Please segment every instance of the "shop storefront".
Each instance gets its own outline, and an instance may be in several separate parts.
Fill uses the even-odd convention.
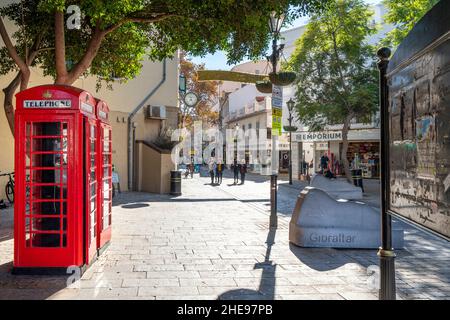
[[[298,132],[293,135],[293,142],[297,143],[302,146],[302,152],[310,156],[306,159],[309,164],[312,160],[313,167],[309,173],[321,171],[321,159],[325,154],[328,159],[327,165],[332,172],[338,175],[343,174],[342,131],[324,131],[322,132]],[[379,137],[380,131],[375,127],[370,129],[356,129],[350,130],[348,135],[349,147],[346,156],[350,164],[354,167],[362,169],[364,178],[375,178],[379,177]]]
[[[347,158],[352,165],[354,167],[362,169],[363,178],[379,178],[379,154],[380,142],[350,142],[347,152]],[[342,143],[340,147],[342,150]]]

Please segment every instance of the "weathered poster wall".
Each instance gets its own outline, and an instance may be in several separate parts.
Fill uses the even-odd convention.
[[[391,61],[388,72],[389,84],[390,138],[389,172],[390,176],[389,204],[390,210],[450,239],[450,23],[450,1],[441,1],[415,28],[399,48]]]

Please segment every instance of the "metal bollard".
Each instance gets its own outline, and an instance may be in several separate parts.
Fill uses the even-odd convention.
[[[171,172],[170,191],[170,194],[173,195],[178,196],[182,194],[181,191],[181,172],[179,171],[174,170],[172,171]]]

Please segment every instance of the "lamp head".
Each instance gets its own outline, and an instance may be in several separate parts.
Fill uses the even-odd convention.
[[[279,14],[275,11],[272,11],[269,22],[270,31],[271,33],[276,35],[280,32],[285,16],[284,14]]]
[[[294,109],[295,103],[292,98],[288,100],[286,104],[287,104],[288,109],[290,112]]]
[[[377,55],[378,56],[380,60],[387,60],[389,59],[391,55],[391,51],[390,49],[386,47],[383,47],[378,50]]]

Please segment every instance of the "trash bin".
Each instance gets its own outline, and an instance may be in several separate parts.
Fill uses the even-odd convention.
[[[171,173],[170,190],[170,194],[178,196],[181,195],[181,172],[176,170],[172,170]]]
[[[351,171],[352,175],[352,179],[355,186],[361,187],[362,191],[364,192],[363,182],[362,173],[362,169],[352,169]]]

